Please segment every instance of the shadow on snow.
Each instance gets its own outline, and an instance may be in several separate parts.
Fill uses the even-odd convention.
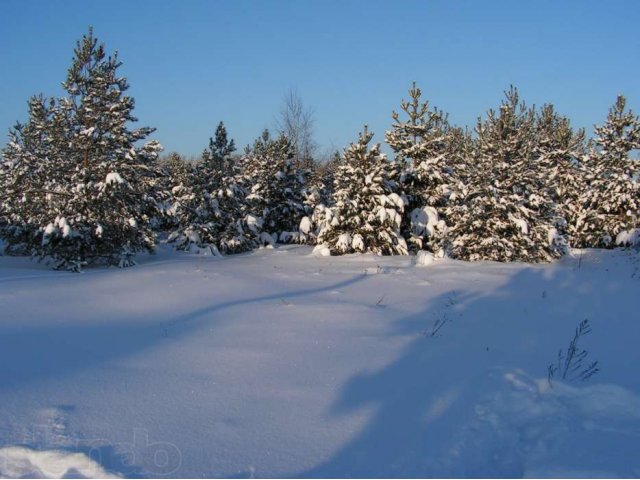
[[[584,342],[593,358],[601,358],[604,364],[606,381],[638,389],[628,371],[629,364],[640,365],[640,355],[634,341],[640,337],[638,321],[629,332],[629,322],[623,320],[638,314],[640,283],[630,277],[631,268],[621,258],[619,275],[615,275],[602,265],[588,265],[578,270],[569,258],[555,265],[519,270],[501,289],[486,295],[471,292],[450,291],[434,299],[421,313],[396,320],[391,335],[411,335],[415,337],[397,359],[380,370],[355,375],[342,388],[338,398],[328,415],[338,417],[372,406],[374,410],[366,425],[326,461],[295,476],[305,477],[389,477],[520,477],[525,473],[517,445],[503,439],[499,442],[500,432],[493,432],[494,441],[487,441],[487,437],[476,438],[472,427],[477,419],[476,407],[504,386],[508,372],[525,372],[533,377],[546,379],[548,365],[555,360],[559,348],[565,349],[578,322],[589,317],[594,331]],[[430,335],[438,318],[446,320],[434,337]],[[606,356],[617,349],[626,349],[627,356]],[[610,294],[615,294],[616,302],[612,302]]]

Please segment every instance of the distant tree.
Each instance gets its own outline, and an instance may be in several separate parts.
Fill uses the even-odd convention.
[[[90,30],[77,45],[74,58],[63,85],[68,95],[56,101],[35,97],[29,102],[29,121],[24,125],[18,125],[10,134],[10,141],[3,154],[5,163],[1,182],[11,225],[1,230],[10,252],[30,254],[35,257],[52,261],[57,268],[77,270],[87,263],[104,263],[125,266],[133,263],[133,255],[140,250],[153,251],[154,235],[151,229],[151,220],[157,213],[156,191],[159,184],[157,158],[162,147],[155,141],[136,146],[155,130],[147,127],[131,130],[127,124],[137,120],[133,116],[134,100],[125,94],[129,83],[116,72],[121,65],[116,55],[109,56]]]
[[[235,144],[233,139],[229,140],[226,129],[223,122],[220,122],[217,127],[215,133],[215,137],[209,139],[209,145],[207,149],[205,149],[202,155],[202,164],[213,163],[212,170],[220,170],[223,168],[219,168],[223,162],[230,160],[233,153],[236,149]]]
[[[640,227],[640,162],[632,157],[632,152],[640,148],[640,119],[630,111],[626,110],[626,99],[619,95],[615,104],[610,110],[605,124],[595,128],[595,143],[583,163],[585,187],[578,198],[579,210],[576,220],[570,227],[575,246],[611,248],[619,244],[625,244],[631,233]]]
[[[295,89],[290,89],[284,97],[279,116],[276,122],[278,130],[282,132],[290,141],[293,154],[293,160],[296,165],[306,168],[310,168],[310,164],[313,160],[317,146],[313,138],[314,118],[313,110],[304,105],[304,103]]]
[[[398,193],[399,168],[395,162],[389,162],[384,155],[380,153],[380,144],[368,148],[373,136],[365,126],[364,131],[360,133],[359,140],[345,149],[342,162],[336,171],[332,207],[329,224],[320,232],[318,242],[327,245],[332,254],[342,254],[356,252],[371,252],[385,255],[408,254],[406,242],[401,234],[400,229],[404,207],[404,201]]]

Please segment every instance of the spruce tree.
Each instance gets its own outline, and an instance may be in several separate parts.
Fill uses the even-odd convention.
[[[125,266],[133,264],[133,254],[142,250],[153,251],[155,239],[149,223],[159,207],[154,197],[158,186],[157,156],[163,147],[153,140],[139,147],[137,143],[153,132],[153,128],[130,129],[128,124],[137,120],[132,114],[135,100],[125,94],[128,84],[125,78],[118,75],[119,62],[117,55],[107,56],[104,46],[97,41],[91,29],[77,44],[74,58],[63,86],[68,95],[56,101],[31,100],[29,110],[30,118],[27,124],[13,130],[3,156],[9,165],[3,176],[3,187],[12,192],[7,201],[11,217],[11,227],[2,229],[9,251],[28,253],[37,258],[49,260],[58,268],[77,270],[87,263],[104,263]]]
[[[640,226],[640,162],[632,157],[632,152],[640,148],[640,119],[630,111],[626,110],[626,99],[619,95],[615,104],[610,110],[605,125],[595,127],[595,144],[586,157],[583,165],[585,186],[578,200],[579,210],[576,220],[571,225],[571,231],[576,247],[593,247],[610,248],[628,243]]]
[[[365,126],[364,131],[360,133],[359,140],[345,149],[342,162],[336,171],[334,184],[333,205],[329,223],[320,233],[318,242],[326,245],[333,254],[343,254],[357,252],[370,252],[383,255],[408,254],[407,245],[400,231],[405,202],[399,194],[399,168],[395,162],[388,162],[385,156],[380,153],[380,143],[368,148],[373,136]]]

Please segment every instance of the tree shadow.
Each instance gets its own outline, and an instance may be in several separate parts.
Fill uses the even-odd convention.
[[[633,266],[625,266],[623,259],[611,273],[605,264],[593,264],[577,269],[570,258],[550,266],[526,267],[512,275],[504,285],[491,292],[452,290],[437,297],[421,312],[395,321],[390,335],[414,335],[413,339],[396,360],[379,370],[355,375],[344,386],[327,416],[342,417],[368,408],[373,412],[364,427],[326,461],[297,475],[301,477],[409,478],[424,477],[522,477],[524,467],[515,447],[507,442],[496,442],[483,445],[474,438],[473,426],[479,405],[505,385],[505,373],[523,371],[535,377],[546,379],[547,367],[554,360],[559,348],[565,348],[580,320],[589,317],[595,332],[587,342],[594,348],[592,354],[602,356],[615,349],[627,348],[627,356],[608,359],[606,380],[631,385],[636,382],[628,376],[628,365],[640,363],[640,355],[633,345],[640,332],[639,326],[630,333],[627,320],[624,329],[615,329],[616,322],[636,314],[640,305],[637,298],[639,284],[628,280]],[[445,322],[434,334],[434,325],[443,317]],[[617,303],[610,302],[610,294],[616,294]]]
[[[321,287],[282,291],[275,293],[217,303],[176,316],[161,316],[151,321],[64,325],[57,325],[4,329],[0,333],[0,401],[2,395],[40,381],[55,381],[69,375],[93,368],[161,345],[169,334],[172,339],[183,337],[202,328],[215,328],[233,320],[233,316],[223,314],[229,309],[283,299],[294,299],[348,287],[366,279],[366,275],[357,275],[343,281]],[[51,439],[40,443],[32,439],[18,444],[38,450],[53,449],[83,453],[109,471],[128,478],[157,477],[175,474],[181,463],[181,453],[174,445],[160,442],[149,442],[145,431],[134,431],[133,442],[114,444],[107,440],[72,439],[75,444],[70,446]],[[68,405],[55,407],[62,412],[72,412],[74,407]],[[44,436],[50,436],[49,425],[37,426],[45,429]],[[78,473],[70,470],[67,475],[73,476]],[[163,464],[165,457],[169,463]]]
[[[205,326],[218,326],[231,319],[219,313],[232,308],[270,301],[314,295],[350,286],[366,279],[366,275],[358,275],[341,282],[321,287],[279,292],[272,294],[234,300],[214,304],[176,316],[155,318],[153,322],[141,322],[59,325],[4,329],[0,336],[0,393],[20,385],[42,379],[52,379],[133,354],[137,354],[158,344],[170,333],[172,338],[178,338]]]

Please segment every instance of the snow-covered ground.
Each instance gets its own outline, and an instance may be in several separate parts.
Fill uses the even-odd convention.
[[[156,256],[143,257],[137,267],[126,269],[90,269],[81,274],[55,272],[27,259],[0,257],[0,476],[97,476],[330,477],[403,477],[640,476],[640,259],[636,252],[587,250],[550,266],[439,261],[416,267],[410,257],[317,257],[309,247],[280,247],[221,259],[173,252],[164,245]],[[586,381],[547,382],[547,368],[568,345],[578,323],[588,317],[593,331],[580,341],[590,360],[598,360],[601,371]]]

